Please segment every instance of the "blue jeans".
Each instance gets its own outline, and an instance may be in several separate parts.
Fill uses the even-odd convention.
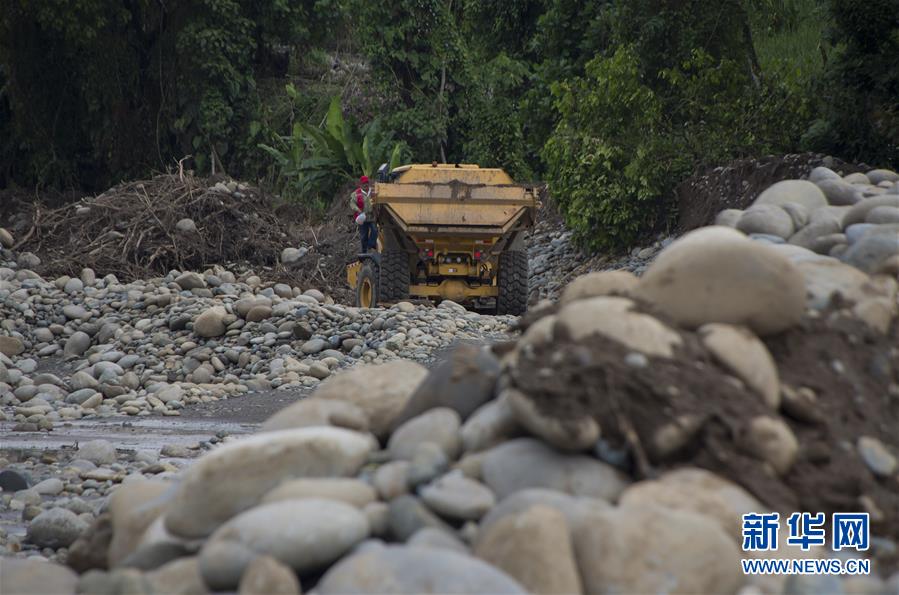
[[[366,253],[370,249],[376,249],[377,245],[377,228],[374,222],[366,221],[359,226],[359,230],[361,246],[361,252]]]

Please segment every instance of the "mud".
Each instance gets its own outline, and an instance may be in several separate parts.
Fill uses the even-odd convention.
[[[652,477],[665,470],[685,465],[703,467],[736,481],[774,510],[824,512],[869,510],[873,534],[899,538],[899,476],[878,477],[864,464],[855,446],[860,436],[870,436],[899,449],[899,395],[895,391],[899,376],[899,323],[895,323],[889,336],[876,335],[857,321],[824,317],[805,319],[800,326],[766,341],[780,369],[782,385],[811,388],[817,397],[811,414],[800,419],[772,411],[708,355],[695,334],[683,332],[684,345],[671,360],[652,358],[643,368],[626,364],[627,348],[600,336],[578,344],[562,338],[536,347],[532,352],[523,352],[511,375],[516,386],[529,395],[545,414],[565,420],[592,415],[599,423],[606,441],[626,454],[634,477]],[[780,476],[751,452],[747,437],[749,422],[758,415],[777,417],[789,425],[799,442],[798,460],[788,472]],[[656,448],[660,428],[680,421],[685,446],[672,452]]]

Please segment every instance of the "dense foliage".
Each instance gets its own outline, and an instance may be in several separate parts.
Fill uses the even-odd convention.
[[[694,171],[738,157],[810,149],[890,167],[899,157],[899,0],[312,0],[177,0],[173,2],[93,0],[9,0],[0,21],[0,184],[101,188],[120,179],[170,167],[180,160],[201,172],[219,171],[268,183],[286,197],[321,205],[342,182],[393,158],[463,162],[504,167],[518,179],[545,178],[556,201],[583,244],[600,249],[621,248],[672,220],[670,197],[675,185]]]

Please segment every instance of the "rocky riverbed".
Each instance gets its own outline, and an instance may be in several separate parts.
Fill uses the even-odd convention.
[[[28,273],[29,257],[5,251],[0,283],[3,312],[2,403],[15,437],[75,431],[86,418],[123,426],[104,438],[87,434],[76,444],[3,448],[0,548],[3,593],[418,593],[604,593],[608,592],[737,593],[885,593],[899,590],[899,321],[899,234],[891,220],[899,206],[899,176],[881,170],[844,178],[820,168],[807,179],[773,186],[744,211],[722,213],[718,225],[660,241],[628,258],[639,276],[625,269],[576,276],[547,267],[553,286],[537,297],[551,297],[518,321],[469,313],[450,302],[437,308],[400,304],[390,309],[359,310],[329,303],[327,296],[293,287],[266,286],[248,272],[238,275],[216,268],[130,284],[94,276],[46,281]],[[868,512],[872,546],[865,552],[802,549],[784,544],[774,553],[741,552],[741,515],[747,512]],[[192,410],[276,394],[297,396],[257,427],[237,424],[170,434],[143,447],[124,439],[135,432],[162,433],[153,423],[187,418]],[[870,558],[871,576],[745,576],[740,557],[829,558]],[[539,240],[567,254],[568,237],[538,228]],[[450,343],[465,338],[487,345],[465,344],[432,361]]]

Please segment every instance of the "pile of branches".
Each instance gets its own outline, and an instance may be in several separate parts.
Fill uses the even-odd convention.
[[[77,275],[83,267],[89,267],[101,274],[113,273],[124,281],[163,275],[172,270],[202,270],[216,264],[244,263],[252,267],[277,267],[281,250],[290,244],[289,225],[272,208],[270,197],[249,186],[233,192],[224,184],[182,173],[161,175],[148,180],[123,183],[95,197],[86,197],[73,204],[50,210],[35,208],[31,229],[19,244],[41,256],[45,275]],[[193,219],[196,230],[180,231],[176,225],[183,219]]]

